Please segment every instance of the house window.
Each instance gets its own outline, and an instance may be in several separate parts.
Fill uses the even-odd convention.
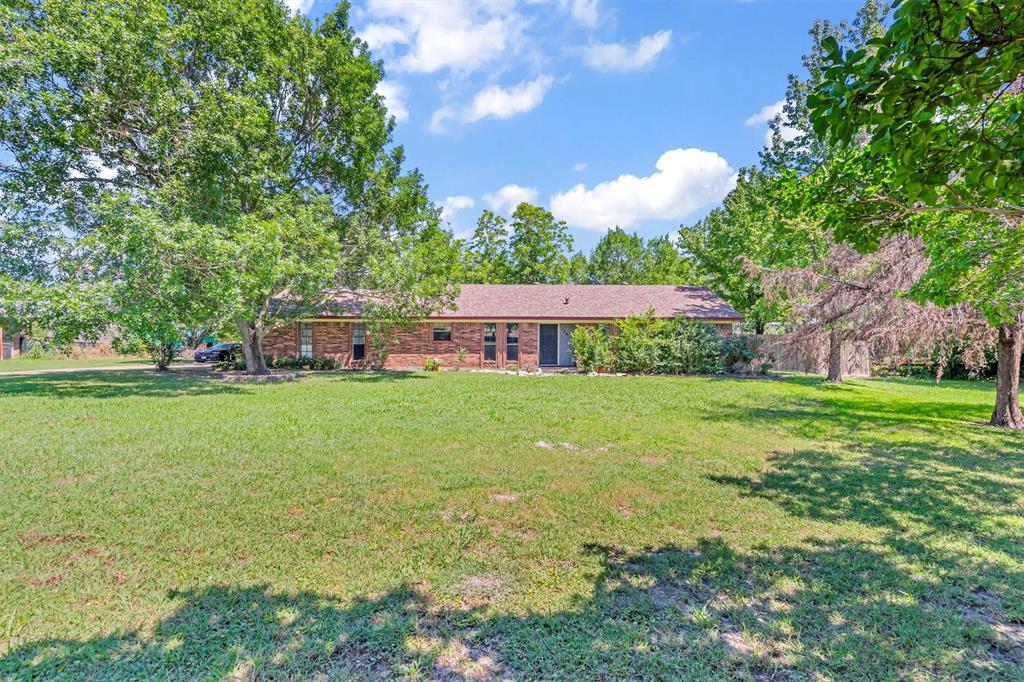
[[[432,337],[433,341],[451,341],[452,337],[452,329],[451,324],[432,324]]]
[[[518,352],[519,344],[518,323],[510,323],[506,325],[506,360],[512,362],[518,362]]]
[[[353,323],[352,330],[352,356],[353,360],[361,360],[365,359],[365,337],[366,335],[364,323]]]
[[[313,331],[311,322],[299,322],[299,356],[302,358],[313,358]]]
[[[483,337],[484,345],[484,361],[492,361],[496,360],[496,323],[484,323]]]

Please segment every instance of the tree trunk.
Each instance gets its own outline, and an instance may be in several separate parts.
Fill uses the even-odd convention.
[[[994,426],[1024,430],[1024,418],[1020,404],[1020,385],[1021,357],[1024,350],[1024,314],[1020,314],[1015,323],[1000,324],[998,333],[996,403],[990,424]]]
[[[157,342],[152,352],[156,367],[160,371],[167,371],[173,358],[174,352],[174,347],[173,343],[161,342]]]
[[[249,375],[264,375],[269,373],[262,347],[263,333],[255,324],[245,320],[237,320],[237,325],[240,331],[241,343],[246,363],[246,370]]]
[[[842,383],[844,378],[843,375],[842,351],[843,347],[843,335],[841,331],[834,329],[830,332],[829,341],[828,366],[828,371],[826,379],[826,383]]]

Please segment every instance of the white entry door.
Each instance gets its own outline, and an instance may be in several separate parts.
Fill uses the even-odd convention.
[[[559,329],[558,344],[558,365],[565,367],[575,366],[575,359],[573,349],[571,343],[571,335],[576,325],[563,323],[558,325]]]

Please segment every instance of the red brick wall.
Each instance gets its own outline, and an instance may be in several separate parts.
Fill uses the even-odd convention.
[[[434,341],[431,322],[425,322],[398,332],[396,340],[390,347],[387,366],[391,368],[422,368],[426,360],[433,358],[440,359],[446,368],[459,368],[504,367],[507,363],[507,329],[504,323],[497,323],[496,361],[483,361],[483,323],[474,322],[452,323],[451,341]],[[318,357],[325,356],[340,360],[347,366],[352,366],[352,322],[316,321],[313,325],[313,354]],[[264,351],[270,355],[294,357],[298,355],[298,323],[271,329],[264,338]],[[539,358],[538,339],[538,327],[536,323],[519,323],[519,368],[536,367]],[[367,355],[373,354],[372,341],[367,334]],[[459,349],[466,349],[460,362]]]

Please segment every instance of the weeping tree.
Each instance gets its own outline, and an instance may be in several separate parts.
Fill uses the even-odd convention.
[[[73,244],[95,233],[104,218],[99,208],[111,201],[130,201],[157,214],[166,225],[192,225],[218,247],[193,277],[216,281],[223,295],[210,323],[228,319],[238,326],[249,372],[267,372],[261,341],[270,327],[310,314],[333,285],[361,288],[383,285],[381,315],[420,315],[451,300],[444,273],[450,265],[451,239],[437,227],[437,212],[428,204],[421,176],[402,172],[403,152],[390,141],[394,124],[375,90],[384,72],[351,28],[346,3],[316,23],[291,15],[278,0],[141,0],[129,3],[88,0],[30,0],[0,5],[5,41],[0,48],[0,143],[3,147],[0,186],[18,205],[16,216],[40,214]],[[190,244],[172,240],[165,249],[183,251],[176,263],[187,263]],[[193,312],[186,305],[178,322],[189,320]]]
[[[767,297],[787,307],[793,329],[788,335],[791,342],[816,355],[827,348],[827,382],[840,383],[844,380],[843,353],[852,343],[863,343],[869,347],[872,357],[922,355],[933,358],[937,368],[937,380],[953,353],[960,353],[966,365],[980,368],[987,363],[985,352],[995,342],[995,331],[975,308],[962,303],[945,307],[917,300],[922,294],[918,287],[930,264],[921,239],[902,234],[883,240],[875,251],[863,254],[846,244],[833,242],[824,258],[806,267],[774,270],[760,269],[748,261],[746,269],[759,279]]]
[[[800,181],[808,200],[839,238],[869,250],[886,237],[906,231],[923,239],[930,259],[926,290],[937,303],[970,302],[998,329],[996,403],[991,424],[1024,430],[1019,394],[1022,347],[1024,343],[1024,251],[1020,229],[1024,213],[1024,22],[1024,5],[1014,0],[903,0],[896,3],[893,21],[884,34],[858,49],[843,49],[835,40],[823,43],[829,63],[820,85],[808,99],[813,130],[841,150],[827,164]]]

